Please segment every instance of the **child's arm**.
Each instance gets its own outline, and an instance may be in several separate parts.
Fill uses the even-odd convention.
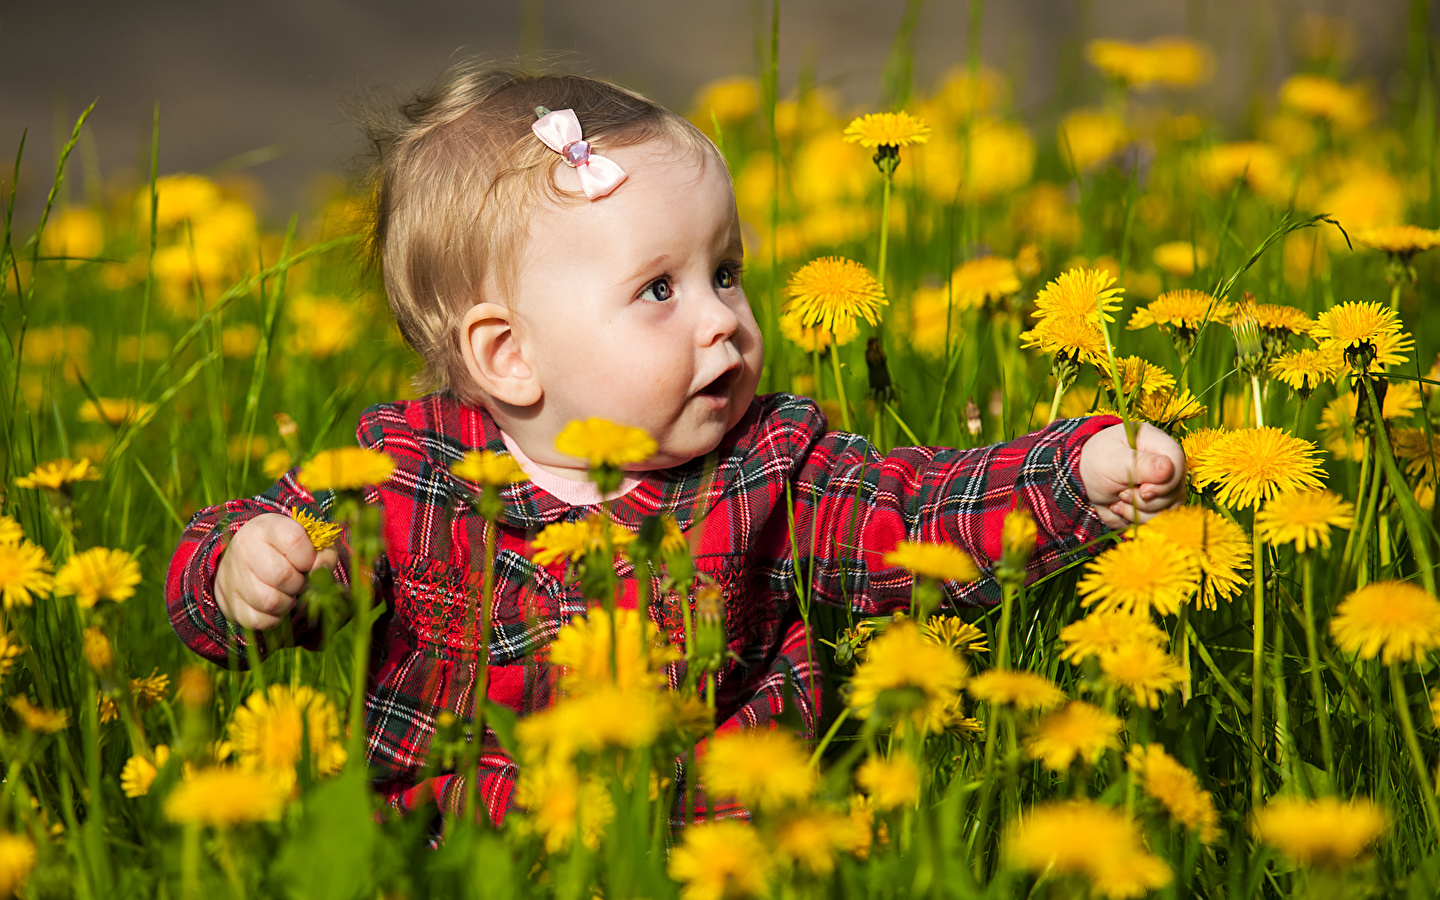
[[[1185,495],[1185,457],[1179,444],[1162,430],[1143,422],[1136,433],[1134,448],[1130,446],[1123,425],[1114,425],[1096,434],[1087,441],[1081,451],[1080,474],[1088,499],[1103,522],[1112,529],[1124,528],[1135,521],[1137,514],[1142,522],[1171,507],[1183,503]]]
[[[238,530],[222,555],[215,578],[214,593],[216,603],[225,618],[239,625],[261,631],[273,628],[289,615],[306,583],[308,573],[322,568],[333,569],[340,561],[334,546],[317,551],[303,527],[289,516],[266,513],[253,518]]]

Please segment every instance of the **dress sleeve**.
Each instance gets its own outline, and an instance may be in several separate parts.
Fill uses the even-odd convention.
[[[1090,437],[1120,420],[1109,415],[1057,421],[1043,429],[1003,443],[967,450],[913,447],[899,448],[882,457],[864,437],[838,432],[823,433],[812,445],[796,475],[794,490],[796,565],[810,568],[812,589],[821,600],[849,605],[864,615],[887,614],[908,604],[912,579],[907,571],[883,563],[883,556],[902,540],[957,544],[971,554],[983,577],[969,584],[949,583],[944,586],[948,599],[959,606],[998,603],[1001,589],[993,576],[994,559],[998,559],[1004,516],[1019,505],[1029,509],[1037,522],[1037,545],[1028,565],[1029,582],[1066,566],[1083,546],[1109,531],[1087,500],[1079,472],[1080,450]]]

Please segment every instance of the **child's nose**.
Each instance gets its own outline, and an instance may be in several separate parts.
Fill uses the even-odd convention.
[[[736,310],[716,293],[709,293],[704,300],[701,315],[699,333],[702,346],[707,346],[720,341],[726,340],[735,334],[740,328],[740,318]]]

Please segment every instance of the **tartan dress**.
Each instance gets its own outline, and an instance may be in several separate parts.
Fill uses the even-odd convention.
[[[688,537],[698,573],[723,589],[728,647],[735,655],[717,675],[716,709],[719,730],[765,726],[783,711],[787,696],[812,736],[820,703],[812,648],[796,602],[796,577],[808,579],[811,596],[870,617],[908,608],[912,577],[881,560],[900,540],[956,543],[970,552],[983,574],[978,582],[943,586],[953,605],[989,604],[1000,600],[990,561],[999,557],[1002,517],[1019,503],[1032,510],[1039,530],[1030,565],[1032,579],[1061,567],[1079,547],[1107,531],[1086,498],[1078,470],[1083,442],[1118,419],[1105,416],[1066,420],[1008,442],[970,450],[901,447],[882,457],[863,437],[829,430],[817,405],[808,399],[778,393],[758,397],[716,450],[683,466],[642,474],[637,487],[609,503],[613,519],[634,531],[649,514],[673,515]],[[383,552],[374,567],[375,602],[385,608],[375,625],[366,713],[367,755],[376,788],[400,811],[456,811],[465,793],[464,772],[420,778],[441,711],[468,718],[477,666],[464,620],[477,577],[470,562],[484,552],[486,523],[465,502],[477,489],[448,469],[469,450],[505,451],[502,434],[488,413],[444,393],[369,407],[356,429],[359,445],[388,453],[397,464],[391,479],[365,497],[382,505]],[[545,525],[584,518],[598,507],[568,505],[528,481],[506,486],[498,524],[487,697],[524,715],[552,703],[557,681],[546,650],[563,623],[587,610],[577,584],[564,582],[564,562],[538,567],[527,544]],[[212,590],[220,556],[235,531],[256,515],[301,509],[327,519],[333,495],[305,490],[293,469],[262,495],[201,509],[185,528],[166,577],[166,598],[172,626],[187,646],[212,662],[244,666],[243,634],[222,616]],[[518,769],[487,729],[477,772],[477,796],[497,826],[511,805]],[[680,595],[652,592],[651,616],[673,644],[684,649]],[[321,636],[305,617],[303,595],[293,617],[295,642],[312,648]],[[617,560],[626,606],[635,604],[635,573],[627,561]],[[684,680],[682,661],[668,670],[672,688]],[[746,815],[742,807],[721,804],[716,815]],[[338,579],[347,579],[348,559],[342,548]]]

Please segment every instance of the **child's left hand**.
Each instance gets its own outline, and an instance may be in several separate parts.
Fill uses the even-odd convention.
[[[1143,522],[1164,510],[1182,503],[1185,495],[1185,457],[1180,445],[1163,431],[1147,423],[1140,424],[1133,450],[1128,444],[1123,423],[1107,428],[1091,437],[1081,449],[1080,475],[1088,497],[1102,521],[1112,529],[1125,528],[1138,519]]]

